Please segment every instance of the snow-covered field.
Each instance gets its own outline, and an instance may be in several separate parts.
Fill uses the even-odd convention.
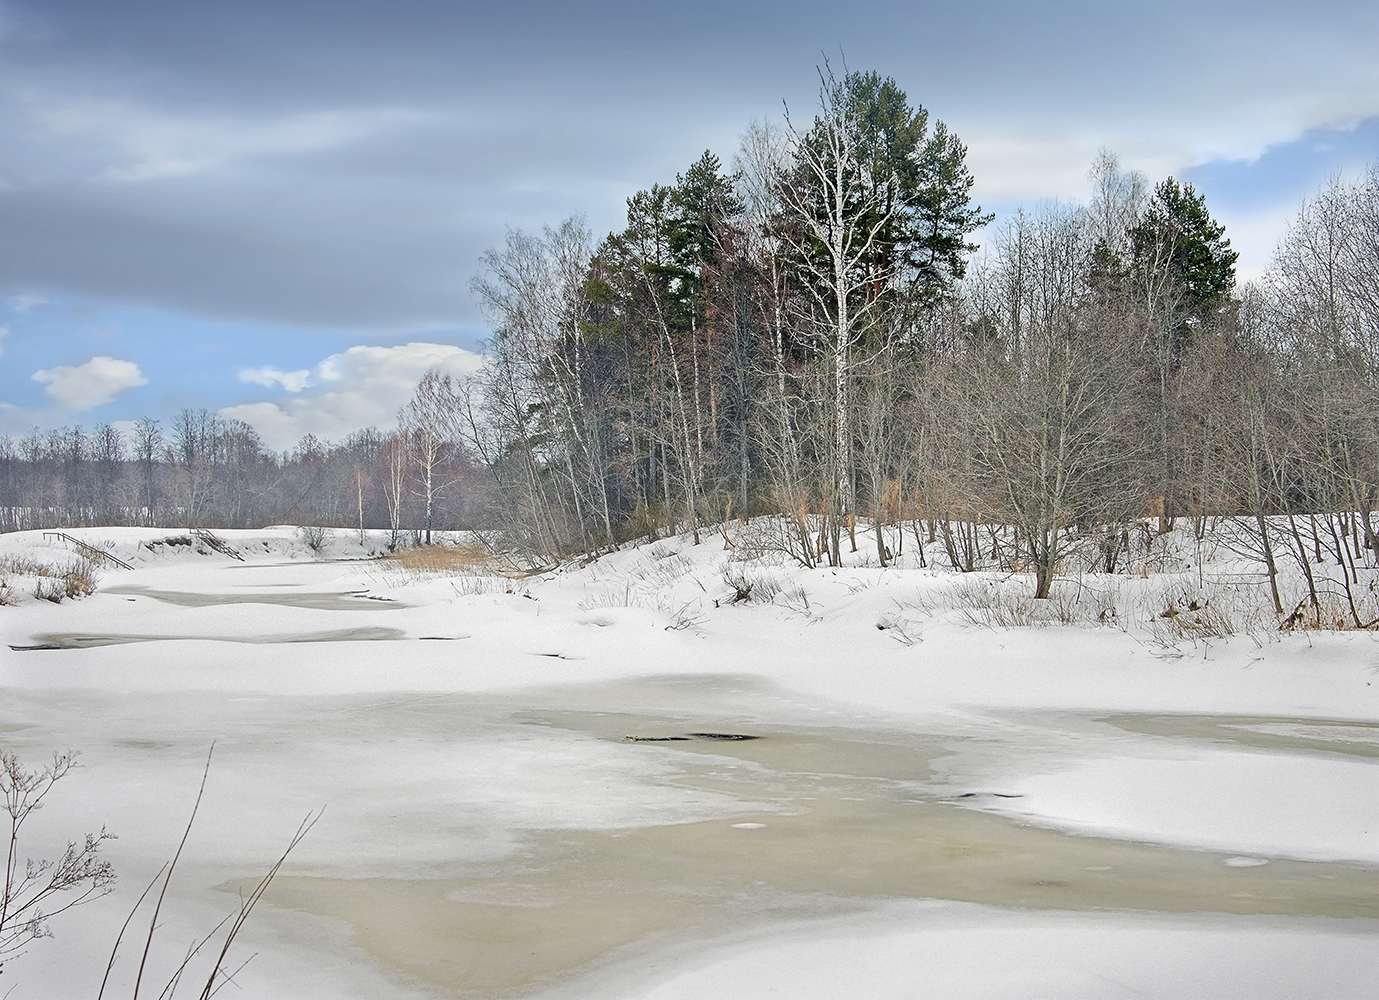
[[[27,851],[50,856],[70,838],[107,825],[120,882],[113,895],[64,914],[3,973],[14,1000],[95,996],[115,936],[142,889],[176,849],[213,742],[206,793],[152,946],[158,985],[273,861],[309,810],[326,807],[238,941],[240,996],[365,998],[447,996],[650,997],[1372,997],[1379,946],[1379,636],[1364,632],[1169,634],[1125,610],[1163,602],[1163,579],[1118,582],[1116,621],[1042,627],[980,627],[960,608],[974,580],[915,568],[798,569],[766,557],[744,564],[718,538],[665,540],[540,577],[510,579],[479,567],[431,573],[369,558],[383,540],[338,530],[317,553],[294,528],[218,533],[231,554],[163,529],[85,529],[68,533],[134,566],[101,568],[95,595],[56,603],[32,598],[35,579],[10,571],[11,606],[0,609],[0,745],[34,764],[67,747],[83,758],[25,830]],[[71,543],[35,532],[0,536],[0,566],[62,565],[74,558]],[[128,996],[147,923],[116,967],[114,996]],[[751,600],[731,600],[749,578]]]

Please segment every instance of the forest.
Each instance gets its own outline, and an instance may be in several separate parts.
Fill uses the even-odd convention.
[[[906,552],[960,570],[1027,570],[1041,599],[1063,571],[1123,571],[1135,532],[1189,523],[1198,538],[1229,521],[1234,546],[1260,560],[1277,614],[1289,612],[1277,583],[1282,559],[1299,569],[1318,608],[1317,563],[1339,566],[1354,626],[1374,626],[1353,588],[1373,587],[1379,534],[1379,163],[1352,180],[1337,174],[1298,209],[1263,280],[1238,284],[1230,241],[1192,185],[1124,170],[1108,149],[1091,165],[1088,203],[1045,203],[997,220],[974,205],[965,145],[887,77],[822,71],[818,106],[807,120],[752,124],[728,163],[708,151],[673,180],[628,197],[626,227],[599,240],[577,215],[537,233],[515,231],[486,254],[472,287],[493,325],[483,370],[467,381],[429,373],[391,431],[366,430],[334,444],[307,438],[290,454],[271,454],[250,427],[186,409],[166,429],[147,419],[130,432],[72,427],[0,441],[0,531],[94,523],[237,527],[287,522],[390,529],[393,545],[427,540],[436,528],[473,528],[536,567],[678,532],[723,535],[743,518],[767,525],[768,545],[803,566],[836,566],[862,543],[883,568]]]

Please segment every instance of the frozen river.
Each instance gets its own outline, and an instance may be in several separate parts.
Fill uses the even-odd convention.
[[[389,575],[370,563],[313,561],[270,531],[258,561],[145,559],[84,601],[3,609],[0,740],[32,763],[69,746],[84,760],[34,821],[32,850],[107,824],[121,885],[113,896],[63,915],[4,975],[21,998],[94,996],[113,938],[139,891],[175,849],[211,744],[216,744],[205,800],[178,873],[156,956],[166,972],[272,862],[309,809],[327,811],[285,867],[241,939],[243,995],[265,997],[578,996],[679,998],[726,992],[738,997],[1369,997],[1379,945],[1379,733],[1374,686],[1379,647],[1363,635],[1261,650],[1247,641],[1205,655],[1152,655],[1130,635],[1104,630],[980,630],[933,623],[920,644],[898,644],[873,628],[881,584],[833,597],[822,580],[809,618],[767,607],[713,609],[689,627],[662,612],[598,600],[617,564],[516,587],[471,588]]]

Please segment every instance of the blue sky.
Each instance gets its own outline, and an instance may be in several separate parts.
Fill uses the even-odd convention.
[[[480,255],[511,227],[536,228],[582,212],[597,233],[617,226],[628,193],[672,178],[708,147],[728,161],[749,120],[811,112],[820,57],[889,75],[968,143],[979,202],[998,213],[1045,198],[1079,198],[1093,153],[1104,144],[1155,181],[1171,173],[1197,185],[1239,249],[1245,277],[1260,274],[1289,215],[1332,170],[1355,171],[1379,158],[1379,12],[1373,2],[1280,3],[902,2],[703,2],[691,8],[623,2],[478,4],[455,0],[124,0],[0,0],[0,302],[0,434],[65,423],[167,416],[189,404],[252,420],[276,448],[307,431],[330,437],[390,416],[425,363],[467,367],[485,324],[467,289]]]

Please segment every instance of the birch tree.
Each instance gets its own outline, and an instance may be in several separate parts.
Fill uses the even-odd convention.
[[[781,199],[788,217],[781,233],[815,310],[808,334],[828,362],[831,394],[831,451],[829,496],[831,562],[839,563],[839,530],[854,510],[850,392],[854,351],[864,326],[880,308],[881,298],[864,294],[869,284],[886,283],[890,275],[879,271],[891,263],[878,254],[882,236],[892,226],[899,178],[893,173],[879,177],[866,168],[859,139],[861,133],[860,110],[851,93],[847,77],[839,81],[826,65],[820,72],[819,108],[812,127],[801,133],[786,113],[786,127],[794,172],[782,186]]]
[[[429,369],[419,382],[412,398],[398,413],[399,429],[413,463],[416,475],[415,492],[424,503],[424,520],[425,544],[431,544],[437,500],[458,480],[450,467],[459,444],[459,423],[461,406],[451,375],[442,375],[435,369]]]

